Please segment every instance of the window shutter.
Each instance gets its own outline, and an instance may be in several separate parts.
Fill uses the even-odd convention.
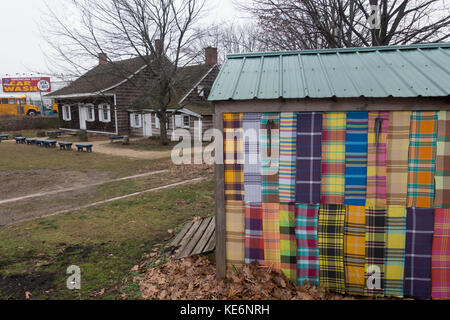
[[[183,117],[180,115],[175,115],[175,127],[178,128],[183,127]]]
[[[135,127],[134,118],[134,113],[130,113],[130,125],[131,127]]]
[[[158,129],[160,128],[160,120],[157,114],[155,114],[155,128]]]
[[[99,105],[98,109],[98,113],[99,121],[103,121],[102,122],[105,120],[103,116],[103,107],[104,109],[103,105]]]

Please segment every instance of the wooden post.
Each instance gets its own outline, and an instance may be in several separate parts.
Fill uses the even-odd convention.
[[[218,279],[224,279],[226,275],[226,224],[225,201],[225,196],[224,161],[215,162],[215,197],[216,231],[216,270]],[[215,107],[214,118],[214,127],[222,133],[222,137],[218,139],[216,138],[216,148],[215,152],[223,152],[223,113],[216,108]],[[224,158],[216,156],[216,159]]]

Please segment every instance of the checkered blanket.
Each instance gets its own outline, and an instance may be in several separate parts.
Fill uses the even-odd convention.
[[[279,191],[278,187],[279,181],[279,143],[280,117],[279,113],[263,113],[261,119],[260,140],[260,148],[262,171],[262,202],[269,203],[275,203],[279,202]]]
[[[436,187],[435,208],[445,208],[450,209],[450,111],[440,111],[438,118],[438,129],[437,146],[436,169],[436,175],[435,179],[436,183]]]
[[[281,270],[280,245],[280,230],[279,215],[280,205],[277,203],[262,203],[263,215],[263,224],[264,244],[264,248],[265,266],[271,267],[275,270]]]
[[[321,203],[328,204],[344,204],[345,188],[345,148],[346,126],[346,113],[339,112],[323,113],[322,146],[322,170],[321,193]]]
[[[297,248],[295,230],[295,204],[280,204],[280,243],[281,265],[281,269],[284,274],[295,283],[297,279]]]
[[[243,138],[242,121],[242,114],[238,113],[227,113],[223,115],[224,121],[224,153],[225,175],[225,199],[227,200],[244,201],[244,184],[243,161],[243,149],[244,151],[242,136]]]
[[[264,248],[263,225],[263,220],[262,207],[260,203],[246,203],[245,206],[245,263],[249,264],[256,261],[259,265],[264,265]]]
[[[312,112],[308,113],[299,113],[297,117],[297,139],[296,194],[296,203],[301,203],[316,204],[320,203],[321,175],[322,135],[322,113]]]
[[[407,208],[407,223],[406,238],[405,261],[405,281],[404,296],[426,300],[431,298],[432,281],[431,276],[432,250],[434,227],[434,209],[420,208]]]
[[[319,286],[319,259],[318,236],[318,221],[319,205],[296,204],[296,223],[295,230],[297,242],[297,280],[299,285],[304,285],[305,282],[309,284]]]
[[[436,209],[435,217],[434,237],[432,251],[432,295],[433,299],[450,299],[450,209]]]
[[[344,233],[344,261],[346,285],[346,292],[353,294],[364,295],[365,277],[365,250],[366,224],[365,207],[359,206],[347,206]]]
[[[388,208],[386,224],[386,246],[385,269],[385,295],[403,297],[404,266],[405,254],[406,221],[406,207],[402,206],[389,206]]]
[[[280,152],[279,175],[279,198],[280,202],[287,203],[295,202],[295,187],[296,165],[296,139],[297,117],[296,113],[281,113],[280,118]]]
[[[365,206],[366,202],[367,170],[367,153],[368,131],[368,112],[347,112],[347,119],[346,142],[346,158],[345,181],[345,204],[357,206]]]
[[[391,112],[389,124],[388,134],[386,170],[387,198],[387,205],[406,206],[407,196],[408,163],[408,159],[410,136],[410,129],[411,111],[395,111]]]
[[[344,230],[346,210],[345,205],[330,205],[322,204],[319,213],[318,233],[319,253],[319,261],[320,285],[338,293],[345,294],[345,281],[344,258]]]
[[[366,271],[366,283],[365,294],[370,295],[384,295],[385,264],[386,238],[386,209],[366,207],[366,266],[365,264]],[[372,283],[373,287],[370,287],[366,284],[370,281],[369,279],[375,280]]]
[[[366,202],[366,206],[375,207],[386,207],[386,149],[389,120],[389,112],[383,112],[369,112],[368,133],[368,148],[367,179]]]
[[[416,111],[412,113],[411,120],[410,146],[409,157],[408,180],[408,207],[430,208],[433,207],[434,194],[435,182],[434,184],[437,138],[437,128],[438,112],[424,112]]]
[[[262,202],[261,193],[261,167],[259,149],[260,129],[261,113],[245,113],[243,116],[242,122],[244,134],[244,151],[245,155],[244,170],[244,181],[245,201],[251,203],[258,203]]]
[[[230,200],[226,202],[225,208],[226,214],[226,258],[228,267],[236,266],[240,266],[244,265],[245,255],[245,206],[243,201],[236,201]]]

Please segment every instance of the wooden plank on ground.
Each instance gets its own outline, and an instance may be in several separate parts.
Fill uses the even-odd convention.
[[[214,250],[216,246],[216,236],[215,229],[213,233],[211,236],[209,241],[204,250],[204,252],[209,252]]]
[[[211,237],[215,230],[215,221],[214,217],[210,217],[209,219],[208,217],[208,225],[200,240],[199,240],[197,244],[192,251],[191,255],[197,255],[206,252],[204,249],[205,249]]]
[[[200,224],[197,229],[187,243],[181,248],[179,254],[175,257],[178,259],[184,258],[185,257],[190,256],[193,250],[203,235],[208,226],[210,219],[201,219],[203,220],[199,220]]]
[[[179,246],[179,252],[176,256],[175,258],[178,258],[179,254],[183,251],[184,251],[184,247],[188,244],[190,240],[197,230],[200,225],[202,221],[203,220],[198,220],[194,222],[193,222],[191,226],[188,230],[183,238],[180,242],[178,246]]]
[[[180,232],[176,235],[175,239],[171,242],[170,246],[176,247],[177,246],[178,246],[188,231],[191,227],[193,223],[194,222],[190,222],[186,224]]]

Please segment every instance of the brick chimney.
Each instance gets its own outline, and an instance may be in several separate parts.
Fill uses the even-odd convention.
[[[108,62],[107,58],[107,54],[105,53],[99,53],[98,56],[99,61],[99,65],[106,65]]]
[[[164,51],[164,45],[163,40],[159,39],[156,39],[155,41],[154,48],[157,55],[161,55]]]
[[[205,64],[209,66],[211,66],[217,64],[218,60],[218,52],[217,48],[212,47],[209,47],[205,48]]]

